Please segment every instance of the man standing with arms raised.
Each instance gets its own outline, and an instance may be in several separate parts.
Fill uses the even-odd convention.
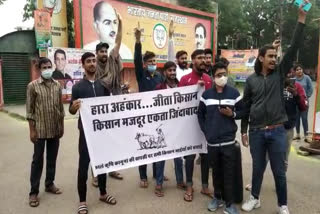
[[[285,109],[285,104],[283,95],[285,78],[291,67],[298,50],[299,46],[303,39],[303,32],[306,14],[300,7],[298,22],[291,45],[280,64],[276,65],[277,54],[276,49],[280,45],[280,41],[272,43],[274,45],[267,45],[259,49],[258,58],[255,63],[255,73],[248,77],[245,88],[243,101],[248,114],[246,118],[242,120],[241,128],[242,136],[242,141],[244,146],[248,146],[248,138],[247,134],[248,122],[250,126],[249,130],[250,150],[253,161],[252,184],[252,190],[249,199],[242,205],[242,209],[248,212],[260,207],[260,200],[259,196],[266,164],[266,154],[268,154],[270,159],[271,168],[274,176],[278,201],[279,211],[280,214],[289,214],[287,203],[287,188],[286,169],[285,162],[287,145],[286,144],[286,132],[284,126],[284,122],[288,121]]]

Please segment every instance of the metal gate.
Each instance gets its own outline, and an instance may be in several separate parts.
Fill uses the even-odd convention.
[[[21,104],[25,103],[26,99],[26,90],[27,86],[30,81],[30,59],[28,54],[5,53],[1,53],[0,56],[2,59],[2,70],[3,84],[3,88],[4,104]]]

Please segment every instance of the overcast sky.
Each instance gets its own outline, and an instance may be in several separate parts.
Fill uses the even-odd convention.
[[[19,26],[23,27],[23,28],[27,27],[32,28],[33,26],[33,19],[29,19],[28,21],[24,22],[22,21],[23,17],[23,8],[26,2],[26,0],[6,0],[3,5],[0,5],[0,37],[6,34],[17,30],[14,29]]]

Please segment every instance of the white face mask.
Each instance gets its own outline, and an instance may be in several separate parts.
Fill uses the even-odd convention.
[[[215,82],[218,86],[223,87],[227,84],[228,78],[227,76],[223,76],[220,78],[215,78]]]
[[[52,69],[45,69],[47,70],[43,70],[41,73],[41,76],[45,79],[50,79],[52,77],[53,71]]]

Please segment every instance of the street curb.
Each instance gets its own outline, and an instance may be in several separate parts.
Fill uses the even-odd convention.
[[[23,116],[19,114],[10,112],[8,110],[2,109],[1,108],[0,112],[3,112],[9,115],[9,116],[14,118],[20,120],[26,121],[26,117]]]

